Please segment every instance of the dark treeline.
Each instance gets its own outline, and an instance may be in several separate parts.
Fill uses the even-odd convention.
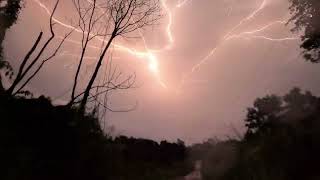
[[[53,106],[48,99],[42,96],[36,99],[14,98],[4,95],[0,95],[0,113],[1,117],[0,136],[0,168],[2,172],[0,174],[0,179],[28,179],[32,180],[39,179],[104,179],[120,180],[125,179],[169,179],[187,174],[190,170],[190,166],[186,164],[186,148],[183,142],[171,143],[163,141],[160,144],[152,140],[131,138],[123,136],[113,138],[106,135],[102,130],[98,120],[93,113],[85,116],[80,116],[75,109],[67,108],[63,106]]]
[[[36,99],[16,98],[1,94],[0,101],[0,112],[1,116],[0,137],[1,146],[0,150],[1,170],[1,179],[138,179],[171,179],[185,175],[192,170],[193,162],[202,161],[202,170],[203,179],[214,180],[277,179],[282,180],[319,179],[318,163],[320,159],[320,98],[313,95],[309,92],[304,92],[296,88],[283,96],[270,95],[257,99],[252,107],[248,109],[247,117],[244,122],[247,128],[245,135],[242,139],[220,141],[216,139],[211,139],[201,144],[196,144],[188,148],[179,139],[177,143],[171,143],[164,141],[160,143],[151,140],[131,138],[123,136],[112,138],[104,133],[98,120],[92,113],[85,116],[79,116],[77,110],[68,108],[64,106],[53,106],[49,99],[42,96]]]
[[[202,160],[203,166],[202,171],[203,179],[213,180],[245,180],[249,179],[256,180],[267,180],[271,179],[276,180],[299,180],[303,179],[310,180],[315,180],[320,178],[320,173],[318,169],[320,160],[320,98],[313,95],[309,92],[302,93],[300,89],[295,88],[286,95],[282,97],[274,95],[267,96],[256,100],[253,107],[248,109],[247,117],[245,121],[247,129],[245,137],[239,140],[229,140],[225,141],[211,140],[201,144],[196,144],[190,148],[190,154],[192,158]]]

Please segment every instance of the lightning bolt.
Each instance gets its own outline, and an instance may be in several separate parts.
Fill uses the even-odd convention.
[[[201,59],[191,68],[190,72],[185,74],[182,79],[176,91],[180,91],[183,86],[187,80],[192,74],[201,69],[201,65],[202,66],[214,56],[218,49],[228,41],[235,39],[243,38],[248,39],[259,39],[277,42],[298,40],[298,38],[296,37],[274,38],[266,36],[256,34],[264,31],[275,25],[280,24],[285,24],[287,21],[275,21],[268,24],[262,27],[249,31],[247,31],[236,34],[234,32],[240,28],[244,24],[252,20],[258,14],[264,9],[267,4],[268,0],[262,0],[261,4],[250,14],[241,20],[240,19],[239,23],[229,30],[218,45],[210,50],[210,52]],[[172,48],[174,44],[174,36],[172,31],[173,19],[173,10],[167,6],[167,0],[160,0],[162,6],[167,15],[168,19],[168,23],[166,27],[166,35],[168,39],[168,43],[163,48],[157,49],[149,49],[147,43],[143,35],[139,30],[138,32],[143,41],[145,51],[139,51],[139,50],[122,45],[118,44],[113,44],[116,50],[125,52],[129,54],[138,58],[142,58],[147,60],[149,69],[154,75],[162,87],[168,88],[166,84],[162,79],[160,75],[161,73],[159,67],[159,60],[157,54]],[[59,20],[55,18],[52,18],[55,22],[66,28],[74,29],[74,27]],[[174,8],[180,8],[192,1],[193,0],[180,0]],[[49,16],[52,12],[39,0],[33,0],[36,2],[46,11]],[[68,39],[68,42],[80,45],[81,43],[77,41]],[[229,16],[233,8],[229,7],[227,15]],[[90,45],[90,48],[100,49],[100,47]],[[80,29],[75,29],[76,32],[81,33]],[[106,41],[101,38],[98,38],[99,41]],[[87,1],[92,3],[92,0],[87,0]]]
[[[258,33],[264,31],[272,26],[276,25],[277,24],[286,24],[286,21],[276,21],[272,22],[260,28],[250,31],[243,32],[239,34],[235,35],[230,35],[225,37],[226,40],[229,40],[233,38],[238,38],[246,35],[250,35]]]
[[[286,21],[275,21],[268,24],[262,27],[249,31],[242,32],[238,34],[233,34],[233,31],[234,32],[245,23],[251,20],[259,13],[264,9],[267,4],[267,0],[263,0],[259,7],[246,17],[243,19],[235,26],[224,36],[222,41],[215,47],[203,58],[196,64],[192,67],[190,72],[189,72],[183,76],[181,81],[180,84],[176,90],[177,93],[180,93],[183,86],[187,80],[194,73],[198,70],[200,70],[201,66],[211,59],[211,57],[214,56],[218,49],[228,41],[234,39],[238,38],[253,39],[261,39],[276,42],[290,41],[294,41],[299,39],[300,38],[296,37],[274,38],[261,35],[254,35],[257,33],[262,32],[273,26],[277,24],[286,24]]]
[[[173,15],[169,8],[168,7],[166,3],[166,0],[161,0],[162,5],[164,9],[167,13],[169,20],[169,22],[166,28],[167,35],[169,39],[170,44],[165,48],[170,48],[171,46],[174,42],[174,40],[171,29],[173,22]]]
[[[145,39],[142,35],[141,31],[140,34],[144,42],[144,44],[146,51],[141,51],[118,44],[113,44],[116,49],[122,51],[123,51],[132,55],[139,58],[143,58],[147,59],[149,63],[148,64],[150,70],[156,77],[156,78],[159,82],[164,88],[167,88],[166,84],[163,82],[160,76],[159,65],[158,60],[156,56],[153,52],[153,51],[148,48],[147,47]],[[53,16],[53,21],[54,21],[64,27],[70,29],[75,29],[75,32],[79,33],[83,33],[80,29],[76,29],[71,25],[63,22],[54,17]],[[171,45],[173,42],[173,38],[170,31],[172,23],[172,15],[170,11],[169,16],[169,22],[171,22],[168,26],[168,35]],[[52,12],[50,11],[48,7],[39,0],[34,0],[41,8],[45,10],[45,12],[50,16]],[[66,40],[69,42],[76,44],[82,44],[78,41],[72,40]],[[104,39],[97,37],[98,40],[102,42],[107,42]],[[92,48],[96,49],[100,49],[100,47],[94,46],[89,46]],[[165,6],[167,8],[163,8],[168,12],[171,10]],[[165,5],[164,0],[161,0],[162,4]],[[90,2],[90,0],[87,1]]]
[[[263,0],[263,1],[259,7],[248,16],[243,19],[235,26],[225,35],[224,39],[228,38],[230,35],[231,34],[237,29],[244,23],[251,20],[252,19],[264,8],[267,2],[267,0]]]
[[[182,6],[186,5],[186,3],[193,1],[191,0],[180,0],[177,5],[176,7],[181,8]]]

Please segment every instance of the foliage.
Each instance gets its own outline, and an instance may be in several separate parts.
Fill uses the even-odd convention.
[[[19,13],[21,9],[22,0],[0,0],[0,25],[1,23],[0,30],[0,69],[3,64],[1,64],[3,47],[2,46],[3,41],[5,36],[5,32],[17,21]],[[4,4],[2,7],[1,4]]]
[[[5,71],[5,76],[9,77],[11,79],[13,75],[13,70],[11,66],[8,61],[4,60],[3,55],[3,43],[5,36],[7,30],[17,21],[19,13],[21,9],[22,0],[0,0],[0,70],[4,69]],[[0,91],[4,90],[1,79],[1,74],[0,77]]]
[[[237,149],[239,142],[234,140],[224,140],[226,141],[210,139],[209,140],[200,144],[196,144],[192,145],[189,149],[189,157],[192,162],[201,161],[202,166],[201,170],[202,178],[205,180],[218,179],[222,179],[230,170],[233,166],[235,162],[236,158],[238,154]]]
[[[291,4],[290,9],[292,15],[293,15],[289,22],[293,22],[296,26],[291,30],[296,31],[304,30],[304,33],[301,38],[303,43],[302,42],[301,46],[304,50],[304,56],[306,60],[316,63],[320,61],[320,25],[319,21],[320,15],[320,2],[317,0],[288,0]]]
[[[255,103],[256,116],[252,116],[252,112],[248,110],[248,117],[246,120],[248,129],[246,136],[240,148],[241,152],[239,163],[239,171],[243,178],[264,179],[315,179],[320,177],[319,172],[315,169],[320,159],[320,154],[318,153],[320,149],[320,124],[319,118],[320,104],[319,99],[308,92],[303,93],[300,89],[296,88],[283,97],[272,96],[268,96],[262,99],[257,99]],[[260,103],[265,107],[273,107],[266,111],[264,108],[256,108],[256,103]],[[263,121],[258,120],[263,119]]]
[[[299,180],[303,179],[308,180],[320,179],[320,174],[317,168],[320,160],[320,99],[309,92],[302,92],[299,88],[294,88],[287,94],[283,96],[269,95],[262,98],[257,98],[253,106],[249,108],[245,122],[247,128],[245,136],[241,141],[219,141],[215,143],[205,143],[191,147],[192,151],[191,156],[195,156],[203,161],[203,166],[202,173],[204,179],[213,180],[245,180],[249,179],[260,180]]]
[[[76,109],[72,109],[64,106],[53,106],[49,99],[42,96],[36,99],[14,98],[7,95],[1,95],[0,98],[0,145],[0,179],[6,180],[17,179],[30,179],[34,180],[39,179],[94,179],[131,180],[156,179],[166,180],[186,174],[188,170],[185,160],[186,154],[186,149],[184,143],[171,143],[164,141],[160,143],[144,139],[128,138],[123,136],[113,139],[105,135],[100,126],[98,119],[93,114],[79,115]]]

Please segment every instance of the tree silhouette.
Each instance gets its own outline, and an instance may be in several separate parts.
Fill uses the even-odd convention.
[[[247,118],[245,119],[247,130],[247,137],[253,135],[266,133],[269,129],[273,129],[275,125],[283,123],[296,123],[300,120],[305,118],[316,112],[317,109],[318,99],[308,91],[304,93],[298,88],[293,88],[289,93],[282,97],[277,96],[275,95],[267,96],[263,98],[257,98],[252,108],[248,108]]]
[[[246,136],[250,136],[255,134],[257,133],[261,133],[266,130],[266,129],[277,117],[283,108],[281,107],[282,103],[281,98],[275,95],[270,95],[272,96],[267,96],[263,98],[258,98],[254,103],[254,107],[250,108],[248,108],[247,118],[245,120],[246,124],[245,124],[248,129],[246,135]]]
[[[130,33],[134,33],[147,26],[153,25],[161,16],[160,0],[112,0],[108,1],[94,0],[89,1],[75,0],[73,2],[79,18],[77,21],[82,33],[81,46],[82,44],[81,54],[77,68],[72,89],[70,104],[73,105],[77,98],[80,98],[79,103],[79,111],[84,112],[91,94],[91,90],[96,88],[94,84],[104,60],[114,41],[119,36],[126,38],[126,35]],[[84,57],[87,52],[88,44],[96,38],[100,38],[102,40],[101,51],[97,58],[97,62],[86,86],[84,91],[77,95],[76,94],[76,90],[79,78],[79,74],[83,64]],[[98,85],[98,87],[107,91],[114,89],[129,88],[132,84],[132,77],[118,83],[113,83],[107,82],[107,84],[112,86],[102,86]]]
[[[281,97],[273,95],[262,98],[258,98],[255,102],[253,108],[249,108],[246,120],[247,132],[240,148],[237,176],[234,175],[234,179],[243,179],[286,179],[290,180],[307,179],[318,179],[320,175],[316,169],[320,156],[318,152],[320,149],[320,135],[319,130],[320,126],[319,119],[320,105],[319,98],[307,91],[303,93],[299,88],[294,88],[287,94]]]
[[[0,140],[1,144],[0,149],[0,180],[15,180],[15,179],[38,180],[44,179],[49,180],[59,179],[64,180],[76,179],[81,180],[95,179],[104,180],[142,180],[140,179],[165,180],[170,179],[187,174],[189,170],[188,165],[185,161],[187,156],[186,151],[186,147],[181,140],[176,143],[172,143],[164,141],[159,143],[152,140],[121,136],[113,138],[105,134],[98,119],[95,114],[90,113],[80,116],[76,109],[65,106],[53,106],[50,100],[43,96],[27,99],[22,97],[18,98],[4,94],[0,94]]]
[[[293,15],[289,21],[289,22],[293,22],[296,26],[291,31],[303,31],[304,34],[301,37],[302,42],[301,46],[304,50],[304,56],[306,60],[311,62],[316,63],[320,62],[320,21],[319,23],[320,15],[320,1],[316,0],[288,0],[291,4],[290,9],[291,14]]]
[[[4,74],[10,78],[11,78],[13,74],[13,70],[8,61],[4,60],[3,55],[3,43],[5,36],[7,30],[17,21],[19,12],[20,12],[21,8],[22,0],[0,0],[0,70],[2,69],[6,69],[6,73]],[[3,93],[4,89],[4,88],[2,84],[2,78],[0,74],[0,92],[2,91]]]
[[[49,98],[42,96],[38,98],[28,98],[18,95],[29,93],[23,89],[39,72],[45,64],[54,58],[62,47],[65,41],[74,31],[81,32],[84,37],[82,46],[83,50],[76,75],[79,73],[87,45],[93,38],[100,37],[106,40],[102,44],[101,54],[97,57],[98,61],[86,90],[78,94],[73,93],[74,104],[80,103],[84,111],[87,103],[95,101],[99,95],[115,89],[125,89],[131,86],[135,76],[131,76],[119,81],[121,74],[117,70],[110,67],[106,73],[106,78],[101,83],[93,84],[96,78],[104,57],[111,46],[114,39],[119,36],[123,37],[127,34],[153,24],[159,17],[156,13],[160,11],[158,0],[122,0],[100,1],[106,4],[98,3],[94,0],[81,1],[87,3],[85,7],[83,3],[77,4],[82,0],[73,0],[81,20],[61,38],[57,38],[54,15],[61,1],[56,0],[50,16],[49,25],[50,36],[42,42],[45,36],[42,30],[34,41],[33,45],[23,58],[11,86],[7,89],[0,93],[0,143],[0,179],[6,180],[21,179],[30,179],[34,180],[41,179],[106,179],[131,180],[152,179],[157,180],[170,179],[185,175],[189,170],[189,165],[185,161],[187,154],[186,147],[183,141],[179,140],[175,143],[164,141],[160,143],[150,140],[124,137],[124,136],[113,138],[105,134],[95,110],[89,113],[80,113],[78,109],[70,106],[54,106]],[[96,14],[95,6],[100,11],[104,9],[103,14]],[[8,0],[6,4],[17,2]],[[78,88],[75,82],[74,89]],[[54,44],[56,39],[59,44]],[[108,63],[111,67],[111,59]],[[90,92],[93,88],[96,92]],[[4,1],[0,0],[1,6]],[[94,25],[99,24],[102,28]],[[86,102],[82,104],[85,97]],[[81,78],[76,77],[75,81]],[[111,18],[106,21],[106,17]],[[107,33],[110,29],[111,34]]]
[[[38,36],[36,40],[31,48],[27,53],[20,64],[18,72],[15,76],[14,80],[10,87],[6,91],[6,93],[12,95],[17,95],[24,92],[23,89],[39,72],[46,63],[53,59],[61,48],[65,41],[72,33],[74,29],[70,30],[59,42],[57,46],[51,49],[47,48],[53,41],[57,37],[54,28],[54,24],[53,17],[58,7],[60,0],[56,0],[55,5],[51,14],[49,22],[49,27],[51,35],[44,43],[40,48],[39,45],[43,36],[43,32],[41,31]],[[43,57],[44,52],[50,50],[49,56]],[[31,56],[34,55],[34,58],[30,61]],[[22,85],[18,88],[19,83]],[[38,48],[38,51],[35,55],[35,53]],[[33,68],[35,70],[32,72]]]
[[[319,179],[320,175],[318,168],[318,164],[320,160],[320,120],[320,98],[307,91],[303,91],[298,88],[293,88],[290,92],[282,96],[274,95],[268,95],[264,97],[256,99],[252,107],[248,108],[247,115],[244,121],[246,128],[246,133],[243,139],[239,140],[222,140],[209,141],[193,145],[189,149],[189,155],[192,161],[198,160],[202,160],[202,178],[205,180],[244,180],[253,179],[266,180],[270,179],[279,180],[302,180],[300,179],[312,180]]]
[[[5,37],[6,31],[17,21],[19,13],[21,9],[22,0],[0,0],[0,25],[1,23],[0,30],[0,53],[0,58],[2,58],[2,51],[3,49],[2,44]]]
[[[154,25],[162,16],[159,0],[114,0],[110,1],[94,0],[72,0],[78,17],[68,32],[59,40],[58,44],[52,46],[53,40],[57,39],[55,30],[56,20],[53,18],[61,0],[57,0],[51,13],[49,23],[50,37],[42,43],[44,33],[40,32],[33,45],[22,60],[17,73],[14,77],[13,82],[9,88],[4,92],[15,96],[26,92],[24,89],[33,78],[38,74],[45,64],[46,64],[56,56],[62,47],[66,39],[75,31],[81,34],[81,52],[72,87],[71,98],[67,106],[79,105],[79,112],[84,114],[87,103],[94,102],[95,109],[99,109],[99,107],[113,111],[107,104],[105,100],[108,93],[112,91],[122,89],[122,90],[131,88],[135,81],[135,74],[123,78],[121,73],[117,69],[112,67],[112,56],[109,57],[108,54],[113,45],[114,40],[118,37],[124,38],[128,38],[128,34],[135,36],[141,33],[140,30],[148,26]],[[88,82],[84,82],[85,87],[83,91],[77,92],[77,88],[79,77],[89,45],[92,41],[98,39],[101,43],[100,45],[101,49],[97,56],[97,61],[92,73],[89,77]],[[10,4],[12,8],[7,8],[8,13],[3,13],[12,15],[12,19],[17,19],[17,12],[14,13],[9,9],[20,8],[16,2],[21,2],[20,1],[8,1],[6,7]],[[107,66],[104,73],[104,78],[99,79],[99,83],[95,83],[104,60],[108,56]],[[4,20],[8,16],[3,16]],[[1,84],[0,89],[4,89]],[[46,52],[49,56],[45,57]],[[8,23],[11,22],[9,17]]]

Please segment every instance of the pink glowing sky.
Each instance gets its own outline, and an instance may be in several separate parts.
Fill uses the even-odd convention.
[[[117,133],[160,140],[164,139],[175,140],[179,138],[191,143],[200,141],[214,136],[225,137],[233,134],[231,126],[243,131],[243,120],[246,110],[256,98],[272,93],[281,94],[296,86],[318,93],[320,89],[317,85],[320,79],[317,72],[318,66],[304,62],[300,53],[298,35],[290,33],[290,25],[285,25],[286,20],[290,17],[287,0],[190,0],[186,1],[170,0],[162,0],[163,10],[166,14],[159,25],[140,31],[146,42],[141,39],[117,40],[116,44],[122,46],[113,51],[114,62],[125,74],[136,73],[137,77],[136,83],[138,87],[127,91],[116,92],[110,98],[112,107],[116,109],[130,108],[137,103],[138,105],[134,111],[126,113],[108,113],[105,120],[107,124],[115,127]],[[70,88],[73,75],[73,65],[77,60],[76,54],[80,51],[78,45],[69,41],[57,58],[42,71],[38,78],[33,81],[29,87],[32,91],[50,96],[58,103],[65,101],[68,96],[61,96]],[[5,48],[5,55],[16,68],[19,62],[13,60],[21,58],[30,46],[40,30],[47,30],[48,13],[34,0],[27,0],[18,23],[7,34]],[[70,22],[71,13],[70,7],[66,1],[60,1],[64,5],[60,7],[55,18],[65,23]],[[52,0],[38,0],[49,9],[52,8]],[[95,59],[87,59],[88,70]],[[66,29],[59,24],[58,30],[62,32]],[[94,56],[96,50],[92,49],[89,55]]]

